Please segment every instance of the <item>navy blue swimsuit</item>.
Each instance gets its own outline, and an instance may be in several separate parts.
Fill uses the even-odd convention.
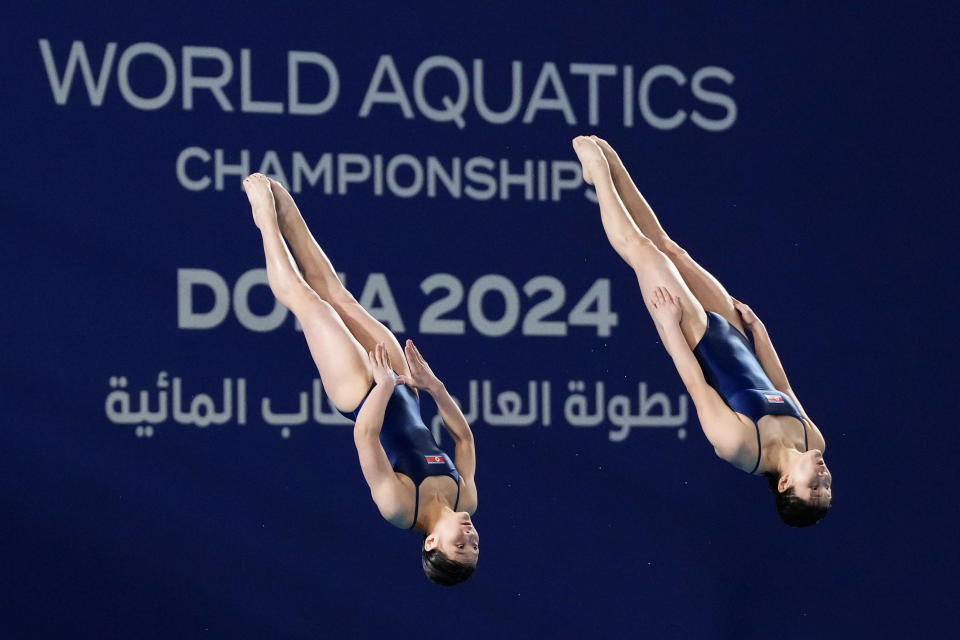
[[[380,442],[394,471],[406,475],[413,481],[415,488],[415,510],[411,530],[416,523],[419,505],[419,488],[426,477],[444,475],[453,479],[457,485],[457,496],[454,508],[455,512],[459,503],[460,485],[460,476],[450,457],[437,446],[432,434],[423,421],[420,412],[419,398],[411,388],[405,385],[396,385],[385,410],[380,436]],[[347,417],[355,420],[367,397],[351,414],[340,412]]]
[[[747,416],[753,421],[756,429],[758,451],[756,463],[750,473],[754,473],[759,466],[761,450],[758,420],[765,415],[783,415],[795,417],[804,425],[804,449],[808,449],[806,422],[793,401],[788,395],[776,388],[763,369],[746,337],[741,333],[722,316],[714,312],[707,312],[708,325],[705,333],[693,352],[703,371],[706,380],[718,393],[732,410]]]

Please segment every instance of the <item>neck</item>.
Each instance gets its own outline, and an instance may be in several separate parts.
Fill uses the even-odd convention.
[[[446,500],[442,499],[439,495],[435,495],[430,498],[421,502],[418,520],[417,522],[418,528],[428,533],[432,531],[437,523],[445,514],[453,512]]]
[[[775,469],[778,475],[781,476],[787,471],[796,459],[802,455],[802,452],[798,450],[794,444],[786,441],[780,441],[777,446],[768,448],[767,450],[771,464],[769,466]]]

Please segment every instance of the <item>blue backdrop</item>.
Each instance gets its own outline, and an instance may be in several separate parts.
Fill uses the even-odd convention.
[[[477,7],[281,2],[266,7],[199,2],[147,12],[101,4],[36,2],[10,8],[0,24],[3,212],[0,492],[3,507],[1,628],[3,637],[414,637],[441,632],[464,637],[884,637],[951,629],[957,621],[955,484],[957,344],[948,321],[956,307],[955,140],[956,8],[767,3],[751,7],[533,2]],[[419,536],[395,530],[379,518],[359,471],[349,426],[332,417],[299,329],[264,287],[262,250],[239,179],[258,169],[284,180],[353,293],[402,338],[412,337],[470,414],[477,442],[482,558],[474,578],[454,590],[432,586],[419,569]],[[799,397],[826,437],[837,506],[821,525],[802,531],[781,525],[764,481],[739,472],[714,456],[641,302],[633,275],[609,247],[569,142],[576,134],[593,132],[613,142],[669,232],[766,322]]]

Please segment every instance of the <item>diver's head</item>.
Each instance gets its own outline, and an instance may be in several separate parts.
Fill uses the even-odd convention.
[[[471,576],[477,565],[479,554],[479,536],[467,512],[455,512],[451,510],[445,510],[433,527],[424,537],[422,553],[422,565],[427,578],[438,585],[449,586],[464,581]]]
[[[790,526],[803,527],[815,524],[824,518],[832,505],[832,476],[824,461],[822,451],[815,449],[811,449],[793,459],[787,469],[779,475],[767,474],[770,489],[774,495],[777,511],[783,521]]]

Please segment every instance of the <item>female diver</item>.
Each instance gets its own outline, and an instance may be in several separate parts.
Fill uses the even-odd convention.
[[[362,472],[381,515],[394,526],[423,531],[422,564],[427,577],[436,584],[451,585],[467,579],[476,568],[479,552],[479,537],[470,517],[477,507],[477,491],[474,480],[476,461],[473,435],[461,411],[410,339],[404,351],[388,328],[369,315],[341,283],[331,263],[313,237],[291,195],[279,183],[261,174],[252,174],[242,182],[262,237],[269,285],[276,298],[297,316],[327,395],[337,408],[355,418],[354,439]],[[420,415],[418,390],[427,391],[435,400],[444,424],[455,444],[455,461],[438,448]]]
[[[745,472],[766,475],[781,518],[790,526],[807,527],[821,520],[832,505],[831,475],[823,460],[824,438],[801,406],[788,380],[764,325],[748,306],[732,298],[718,281],[667,235],[654,213],[633,182],[615,151],[601,138],[578,136],[572,143],[582,165],[584,180],[596,188],[604,230],[615,251],[634,269],[647,308],[695,406],[703,431],[718,456]],[[745,328],[753,337],[753,348],[746,338]]]

